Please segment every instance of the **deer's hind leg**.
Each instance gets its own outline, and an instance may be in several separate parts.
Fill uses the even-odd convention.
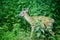
[[[31,26],[31,31],[30,38],[32,38],[34,30],[34,26]]]
[[[52,29],[48,29],[49,33],[53,36],[54,36],[54,31],[53,33]]]

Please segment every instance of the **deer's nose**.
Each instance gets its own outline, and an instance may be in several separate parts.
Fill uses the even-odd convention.
[[[21,18],[22,17],[19,13],[18,16],[18,18]]]
[[[20,16],[21,16],[21,14],[17,15]]]

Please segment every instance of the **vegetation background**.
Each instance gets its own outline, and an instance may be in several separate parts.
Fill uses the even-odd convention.
[[[60,0],[0,0],[0,40],[28,40],[30,35],[29,36],[30,32],[30,28],[31,28],[29,24],[28,25],[28,21],[27,23],[26,20],[22,17],[21,19],[18,15],[21,11],[22,8],[29,8],[29,13],[28,11],[29,16],[41,16],[39,15],[51,17],[55,20],[54,27],[53,32],[54,30],[57,40],[60,40],[60,33],[59,35],[60,31]]]

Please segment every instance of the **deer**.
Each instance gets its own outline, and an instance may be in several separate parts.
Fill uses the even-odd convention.
[[[28,13],[28,8],[24,9],[22,9],[22,10],[19,14],[19,16],[24,17],[27,22],[31,25],[31,30],[30,37],[31,39],[34,31],[35,26],[34,23],[34,22],[39,21],[41,22],[41,30],[44,34],[45,33],[44,30],[46,28],[48,28],[49,33],[53,36],[54,36],[54,33],[51,28],[53,26],[54,20],[55,19],[50,18],[49,20],[49,17],[43,16],[30,16],[26,13]]]

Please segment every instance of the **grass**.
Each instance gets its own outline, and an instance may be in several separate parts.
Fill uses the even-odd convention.
[[[30,31],[26,31],[23,29],[19,29],[17,32],[13,31],[12,32],[8,31],[9,32],[4,32],[4,34],[1,38],[0,40],[30,40]],[[57,39],[50,39],[53,40],[60,40],[60,34],[57,34],[56,32],[56,37],[55,38]],[[44,39],[39,39],[42,40]]]
[[[29,39],[30,34],[29,36],[30,32],[29,31],[25,32],[25,31],[21,29],[16,32],[18,33],[12,32],[8,31],[10,32],[4,32],[4,34],[0,40],[29,40],[30,38]]]

